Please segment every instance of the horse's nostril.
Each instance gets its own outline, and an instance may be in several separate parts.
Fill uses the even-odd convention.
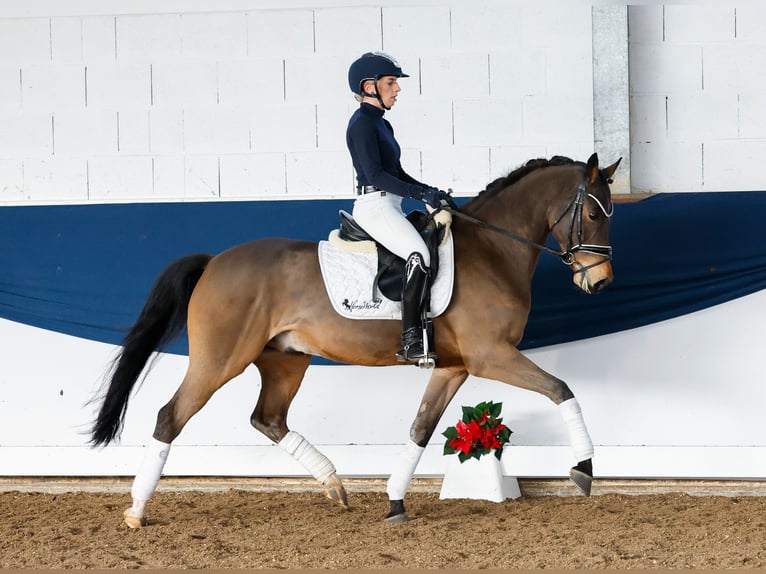
[[[598,293],[605,289],[610,283],[610,279],[604,278],[595,283],[592,288],[592,292],[594,293]]]

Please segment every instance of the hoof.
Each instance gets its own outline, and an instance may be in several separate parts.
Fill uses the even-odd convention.
[[[132,529],[138,529],[146,526],[147,522],[145,516],[140,516],[136,514],[133,508],[128,508],[123,514],[124,521],[127,526]]]
[[[325,494],[329,499],[337,503],[347,509],[349,508],[347,494],[341,480],[336,474],[333,474],[323,483]]]
[[[403,500],[390,500],[390,510],[384,519],[390,523],[401,523],[408,522],[410,518],[404,507]]]
[[[593,478],[592,473],[592,463],[590,459],[582,461],[570,470],[570,479],[585,496],[590,496]]]
[[[410,521],[409,515],[405,511],[404,513],[398,514],[393,515],[389,513],[385,518],[386,521],[390,523],[404,523]]]

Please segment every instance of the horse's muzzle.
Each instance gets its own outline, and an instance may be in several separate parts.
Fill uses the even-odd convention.
[[[573,282],[584,292],[590,294],[595,294],[600,292],[610,285],[613,280],[613,273],[611,262],[607,259],[599,256],[589,257],[583,257],[580,254],[572,265],[573,273]]]

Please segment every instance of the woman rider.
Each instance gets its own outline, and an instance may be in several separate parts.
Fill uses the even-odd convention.
[[[350,118],[346,135],[347,143],[357,176],[356,198],[353,209],[353,216],[357,223],[375,239],[393,253],[406,261],[402,297],[402,340],[397,355],[401,361],[416,363],[425,357],[421,316],[430,265],[430,255],[423,240],[402,211],[402,198],[411,198],[420,200],[435,208],[441,207],[441,199],[448,193],[419,182],[404,171],[400,162],[401,149],[394,136],[392,125],[382,116],[395,104],[400,88],[398,78],[408,77],[394,58],[384,52],[367,52],[352,63],[348,72],[349,86],[360,106]],[[429,350],[428,356],[434,360],[437,356]]]

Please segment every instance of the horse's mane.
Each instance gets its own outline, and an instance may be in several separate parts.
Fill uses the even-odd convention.
[[[549,159],[540,158],[528,160],[526,163],[509,173],[508,175],[499,177],[487,185],[486,189],[480,192],[477,198],[481,197],[490,198],[495,195],[501,190],[517,182],[530,173],[546,167],[555,166],[579,164],[583,164],[564,156],[554,156]]]

